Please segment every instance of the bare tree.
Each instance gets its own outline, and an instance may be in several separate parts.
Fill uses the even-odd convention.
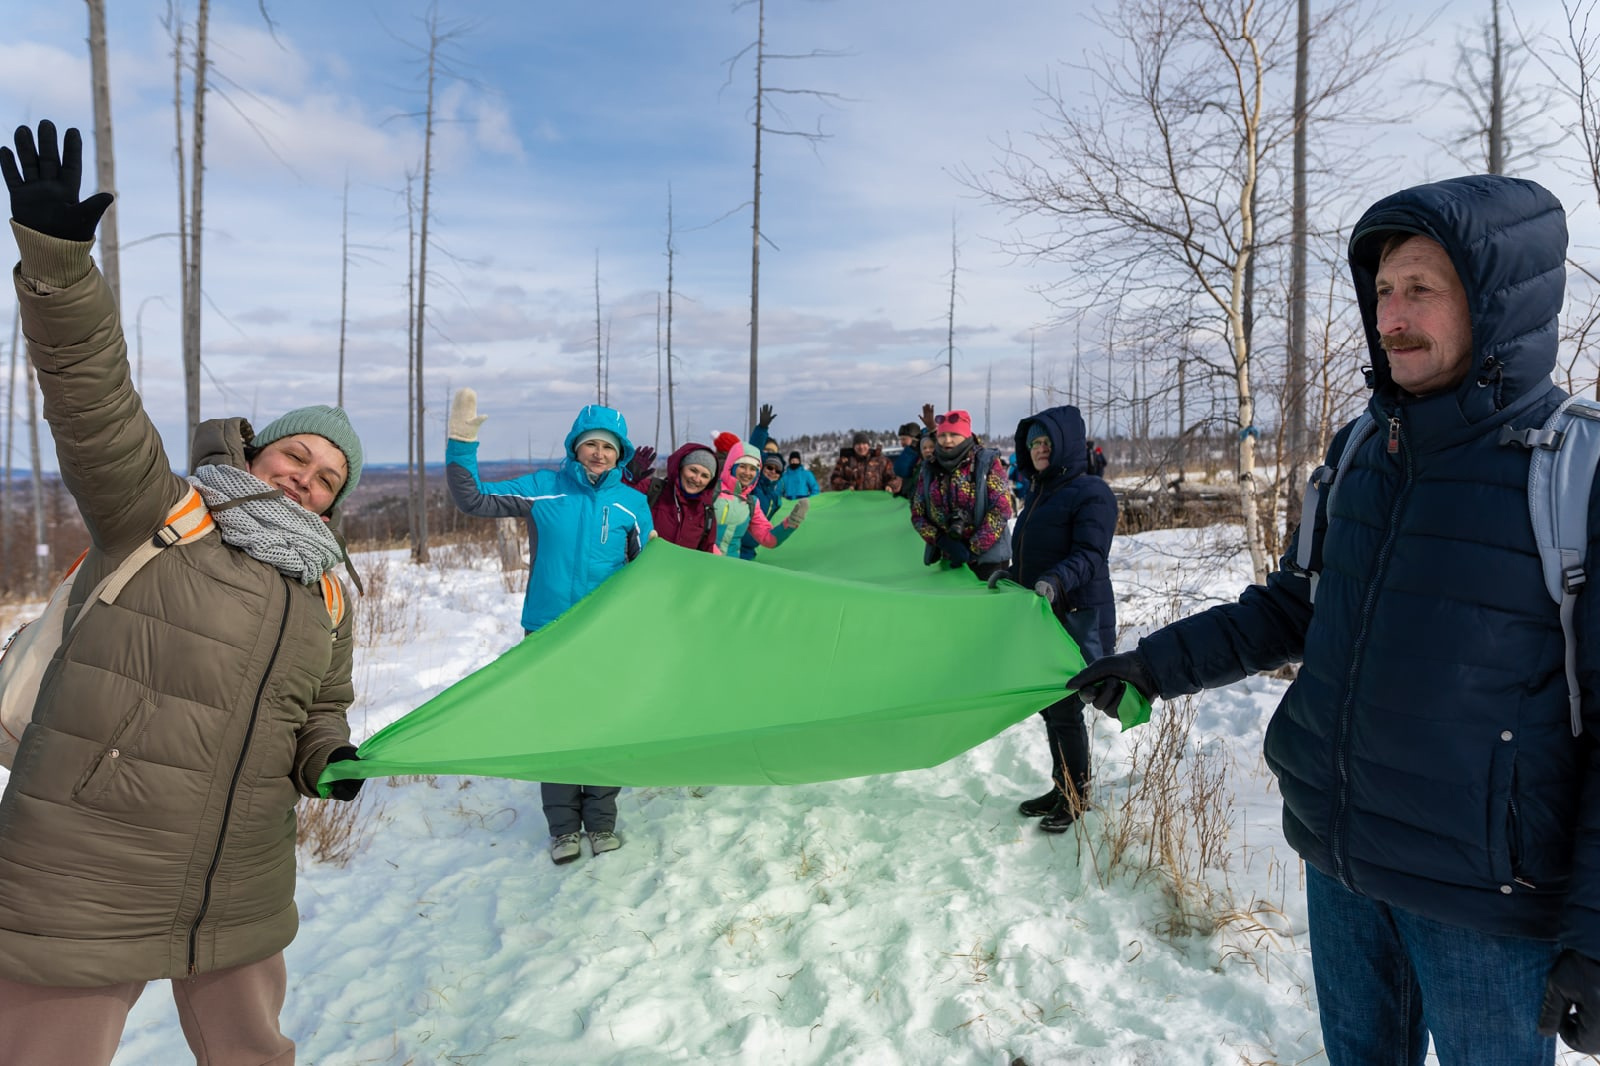
[[[445,48],[460,36],[461,29],[441,27],[436,7],[431,7],[425,21],[428,42],[425,67],[424,150],[421,171],[422,188],[419,218],[413,336],[415,389],[414,396],[417,483],[415,501],[417,515],[413,559],[424,564],[429,560],[428,535],[426,446],[425,355],[427,328],[427,294],[430,212],[433,166],[432,154],[436,119],[436,87],[440,74],[452,74],[444,55]]]
[[[657,292],[656,303],[656,350],[657,372],[656,407],[655,429],[652,438],[652,444],[658,444],[661,425],[662,397],[663,380],[662,375],[662,305],[661,296]]]
[[[1518,25],[1517,32],[1543,70],[1551,91],[1567,105],[1563,113],[1571,116],[1563,126],[1566,142],[1576,147],[1576,155],[1567,154],[1567,165],[1587,188],[1592,202],[1600,205],[1600,27],[1594,26],[1600,0],[1562,0],[1565,28],[1560,34],[1533,38]],[[1569,392],[1579,392],[1592,379],[1595,397],[1600,399],[1600,374],[1596,374],[1596,363],[1600,356],[1600,277],[1578,257],[1569,256],[1568,264],[1575,274],[1563,323],[1563,340],[1567,353],[1564,383]]]
[[[1123,335],[1129,353],[1165,352],[1169,368],[1184,351],[1189,372],[1199,367],[1229,383],[1242,518],[1255,576],[1263,580],[1270,564],[1257,499],[1255,450],[1259,435],[1252,335],[1256,314],[1255,257],[1277,248],[1281,237],[1263,229],[1285,214],[1275,161],[1295,129],[1294,109],[1271,94],[1294,51],[1293,0],[1127,0],[1099,20],[1117,43],[1089,56],[1082,68],[1094,84],[1091,92],[1068,94],[1054,78],[1041,86],[1048,126],[1034,135],[1035,151],[1006,144],[998,175],[966,175],[969,184],[1020,219],[1031,219],[1040,227],[1011,245],[1023,257],[1060,263],[1067,275],[1051,295],[1064,317],[1105,321],[1109,343]],[[1326,73],[1309,82],[1305,114],[1372,114],[1358,93],[1376,84],[1373,74],[1400,45],[1362,45],[1366,18],[1358,6],[1345,5],[1315,20],[1310,35],[1327,56]],[[1108,342],[1108,361],[1118,357]]]
[[[1291,528],[1299,523],[1302,500],[1302,484],[1309,458],[1306,397],[1307,289],[1307,264],[1309,233],[1307,188],[1308,110],[1310,34],[1310,0],[1296,0],[1295,68],[1290,280],[1288,298],[1289,325],[1284,388],[1284,415],[1288,473],[1287,526]]]
[[[1424,79],[1423,84],[1439,91],[1443,100],[1461,107],[1467,119],[1449,138],[1436,143],[1467,169],[1495,174],[1511,173],[1522,164],[1532,164],[1561,140],[1543,131],[1554,97],[1554,89],[1525,78],[1533,54],[1522,38],[1508,38],[1503,31],[1501,0],[1490,0],[1490,13],[1476,26],[1476,35],[1458,34],[1452,77],[1447,81]]]
[[[336,406],[344,408],[344,388],[346,343],[348,308],[348,279],[349,257],[348,226],[348,198],[349,182],[347,173],[343,185],[341,227],[341,292],[336,400]]]
[[[421,533],[418,523],[419,488],[416,455],[418,419],[413,416],[416,406],[416,357],[417,353],[416,332],[417,321],[415,314],[407,313],[407,446],[407,489],[409,528],[412,545],[419,543]],[[415,309],[416,305],[416,207],[413,194],[415,174],[407,172],[405,195],[408,233],[407,307]]]
[[[143,351],[142,316],[147,305],[153,301],[165,302],[164,297],[153,295],[145,298],[141,302],[136,312],[136,359],[135,376],[136,388],[142,395],[143,391],[143,368],[144,364]]]
[[[88,11],[95,146],[97,189],[106,192],[116,193],[114,146],[108,67],[104,0],[86,0]],[[117,205],[114,199],[97,228],[100,245],[100,266],[115,299],[120,307],[120,252],[117,224]]]
[[[670,183],[668,189],[666,254],[668,263],[666,305],[666,382],[670,451],[675,451],[678,445],[675,418],[675,393],[673,381],[673,354],[672,341],[675,255],[673,213],[671,188]]]
[[[781,97],[807,97],[822,101],[836,101],[842,99],[839,94],[817,90],[788,88],[766,84],[767,63],[774,61],[839,57],[842,53],[817,50],[801,54],[770,53],[766,49],[765,26],[765,0],[740,0],[734,6],[735,12],[754,3],[757,9],[757,38],[728,61],[730,84],[737,62],[749,53],[754,52],[755,91],[753,100],[754,156],[753,171],[750,348],[747,425],[755,425],[758,417],[759,285],[761,244],[766,239],[761,228],[762,156],[764,135],[795,137],[814,145],[830,137],[819,127],[809,131],[767,125],[764,116],[768,108],[784,122],[789,120],[775,101]]]
[[[955,221],[952,217],[951,246],[951,263],[949,293],[947,313],[947,345],[946,349],[947,375],[947,410],[954,410],[953,393],[953,364],[955,352],[954,339],[954,314],[956,301],[958,268],[958,250]]]
[[[4,477],[0,484],[0,573],[11,573],[11,502],[12,468],[14,451],[15,417],[20,335],[20,301],[14,309],[6,393],[4,445],[3,463],[0,467]],[[9,579],[5,579],[0,586],[9,589],[14,587]]]
[[[46,529],[38,406],[31,361],[25,360],[22,365],[27,402],[27,423],[31,463],[31,482],[34,525],[35,563],[33,575],[33,592],[40,595],[47,587],[49,574],[52,568]]]
[[[174,33],[176,141],[179,203],[181,340],[186,402],[185,452],[200,421],[201,331],[205,110],[208,57],[209,0],[198,0],[192,70],[190,152],[186,167],[183,110],[183,74],[185,62],[182,13],[169,5],[169,23]],[[184,186],[186,168],[189,182],[187,197]]]

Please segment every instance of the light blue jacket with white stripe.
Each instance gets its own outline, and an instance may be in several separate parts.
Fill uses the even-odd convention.
[[[446,476],[454,502],[464,513],[485,517],[523,517],[527,522],[531,569],[522,616],[523,629],[532,632],[555,619],[637,555],[648,540],[654,525],[646,496],[622,483],[622,469],[636,451],[628,439],[626,422],[619,411],[590,404],[580,411],[565,441],[566,457],[558,469],[540,469],[503,481],[483,482],[478,475],[478,442],[446,441]],[[596,428],[614,433],[623,443],[618,465],[593,483],[574,453],[579,436]]]

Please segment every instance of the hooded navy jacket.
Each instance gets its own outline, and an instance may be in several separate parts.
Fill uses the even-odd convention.
[[[1098,608],[1101,651],[1109,654],[1116,646],[1115,606],[1107,558],[1117,522],[1117,503],[1105,481],[1087,472],[1086,428],[1078,408],[1060,405],[1021,420],[1015,434],[1017,471],[1032,482],[1031,494],[1013,526],[1011,572],[1018,583],[1029,589],[1043,576],[1053,576],[1062,591],[1053,605],[1058,616],[1071,609]],[[1051,464],[1045,471],[1036,470],[1026,444],[1029,431],[1036,424],[1044,427],[1051,437]]]
[[[1270,721],[1264,751],[1283,794],[1286,837],[1305,860],[1349,888],[1430,918],[1487,932],[1557,941],[1600,958],[1600,703],[1596,702],[1600,600],[1592,589],[1577,598],[1584,735],[1572,737],[1564,676],[1563,638],[1556,606],[1546,593],[1527,509],[1528,451],[1499,443],[1501,427],[1538,427],[1566,395],[1552,384],[1565,271],[1566,219],[1560,203],[1538,184],[1482,175],[1404,190],[1372,206],[1352,233],[1349,260],[1373,363],[1370,411],[1380,429],[1361,444],[1328,513],[1312,516],[1323,549],[1314,609],[1306,580],[1282,569],[1232,603],[1194,616],[1146,637],[1139,645],[1163,696],[1177,696],[1301,659],[1304,665]],[[1458,387],[1416,398],[1394,385],[1376,327],[1375,273],[1383,239],[1394,232],[1423,234],[1444,246],[1467,293],[1473,343],[1470,370]],[[1600,513],[1591,495],[1589,560],[1599,560]],[[1349,435],[1348,426],[1333,443],[1336,456]],[[1294,559],[1301,527],[1285,556]]]

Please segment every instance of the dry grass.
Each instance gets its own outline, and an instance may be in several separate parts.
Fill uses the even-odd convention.
[[[369,790],[364,788],[354,801],[344,802],[330,800],[302,799],[296,808],[297,826],[297,844],[302,861],[324,863],[342,867],[364,847],[378,820],[382,803],[368,800]]]
[[[1160,878],[1170,906],[1167,915],[1156,931],[1171,938],[1213,932],[1234,907],[1226,889],[1226,877],[1233,855],[1230,840],[1233,796],[1228,783],[1232,759],[1222,745],[1194,746],[1191,741],[1198,706],[1192,697],[1164,703],[1133,737],[1129,771],[1123,785],[1112,788],[1099,804],[1103,817],[1074,823],[1082,849],[1089,855],[1102,886],[1118,875],[1131,874],[1136,881],[1152,876]]]

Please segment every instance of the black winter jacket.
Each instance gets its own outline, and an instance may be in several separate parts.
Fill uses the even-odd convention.
[[[1078,408],[1060,405],[1020,421],[1015,436],[1017,471],[1032,482],[1027,500],[1013,527],[1011,571],[1018,583],[1029,588],[1047,574],[1057,581],[1064,594],[1055,601],[1056,614],[1079,608],[1098,607],[1101,650],[1109,655],[1116,647],[1115,604],[1108,566],[1108,556],[1117,521],[1117,503],[1106,482],[1087,472],[1086,428]],[[1043,472],[1036,470],[1026,444],[1029,429],[1039,423],[1051,434],[1051,466]]]
[[[1370,411],[1381,429],[1361,445],[1328,514],[1313,516],[1322,544],[1321,576],[1313,608],[1307,580],[1281,570],[1238,600],[1166,627],[1139,643],[1163,696],[1188,693],[1299,659],[1305,663],[1268,725],[1264,754],[1281,784],[1287,839],[1308,862],[1353,890],[1428,917],[1490,933],[1554,940],[1600,958],[1600,672],[1600,596],[1580,595],[1578,624],[1585,731],[1576,739],[1570,729],[1559,616],[1543,585],[1527,504],[1528,451],[1499,443],[1500,428],[1540,425],[1565,395],[1552,384],[1566,245],[1565,213],[1553,196],[1532,182],[1480,175],[1405,190],[1373,205],[1352,233],[1350,263],[1373,362]],[[1454,390],[1416,398],[1395,387],[1376,331],[1374,278],[1383,237],[1397,230],[1427,235],[1445,246],[1467,293],[1474,343],[1470,373]],[[1600,511],[1591,499],[1589,559],[1599,559]]]

